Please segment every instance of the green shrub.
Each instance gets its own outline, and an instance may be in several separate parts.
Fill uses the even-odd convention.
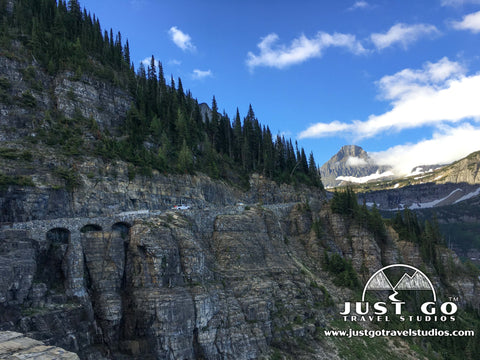
[[[1,173],[0,174],[0,190],[3,190],[12,185],[21,186],[31,186],[31,187],[35,186],[31,178],[26,176],[12,176]]]
[[[5,91],[10,90],[12,86],[8,79],[4,77],[0,77],[0,89],[5,90]]]
[[[346,260],[338,254],[334,253],[330,257],[326,251],[324,253],[323,269],[327,271],[334,275],[334,284],[338,286],[342,286],[354,289],[359,286],[359,281],[356,273],[352,265],[351,261]]]
[[[27,90],[25,93],[23,93],[20,99],[20,102],[26,107],[34,108],[37,106],[37,102],[35,98],[31,93],[31,92]]]
[[[65,181],[65,187],[68,191],[72,191],[76,189],[80,184],[80,179],[76,171],[70,168],[60,167],[58,167],[55,171],[55,175]]]

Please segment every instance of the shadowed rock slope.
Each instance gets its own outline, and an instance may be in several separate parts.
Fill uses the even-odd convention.
[[[390,230],[385,244],[378,244],[370,232],[357,223],[332,213],[321,195],[311,194],[309,202],[262,205],[212,206],[207,210],[194,209],[183,212],[165,211],[157,215],[136,220],[130,227],[99,230],[92,226],[78,237],[40,237],[5,225],[0,232],[1,240],[0,329],[18,331],[77,353],[84,359],[265,359],[271,356],[305,359],[348,359],[346,339],[325,337],[322,330],[336,328],[343,302],[355,299],[355,293],[337,282],[333,274],[324,270],[324,255],[338,254],[351,261],[361,283],[385,264],[403,262],[425,268],[441,296],[446,296],[444,282],[455,284],[455,292],[464,302],[478,307],[478,281],[471,277],[453,253],[445,249],[438,249],[443,262],[449,266],[447,280],[440,278],[432,267],[424,263],[417,245],[400,241],[395,233]],[[399,342],[394,345],[383,339],[374,339],[371,346],[386,347],[384,359],[422,358]],[[68,289],[73,286],[84,289],[75,295]],[[78,262],[85,264],[80,275],[76,269]]]

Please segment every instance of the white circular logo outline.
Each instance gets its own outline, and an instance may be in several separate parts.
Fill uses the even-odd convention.
[[[405,267],[414,270],[419,273],[427,280],[433,294],[433,299],[435,303],[436,301],[436,293],[432,283],[428,277],[420,270],[410,265],[402,264],[392,264],[394,265],[389,265],[382,268],[377,271],[370,277],[365,286],[362,295],[362,302],[365,302],[365,296],[368,286],[372,280],[373,279],[381,272],[389,268],[398,267]],[[391,289],[395,291],[393,288]]]

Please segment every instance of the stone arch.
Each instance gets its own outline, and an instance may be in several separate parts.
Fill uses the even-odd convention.
[[[85,224],[80,230],[81,233],[83,233],[95,231],[102,231],[102,227],[100,225],[96,224]]]
[[[120,236],[123,240],[125,242],[125,246],[128,246],[128,242],[130,241],[130,235],[129,237],[130,232],[131,224],[121,221],[122,222],[117,222],[112,225],[111,230],[120,234]]]
[[[124,234],[128,234],[130,230],[131,226],[132,225],[126,222],[121,221],[113,224],[111,228],[112,231],[118,231]]]
[[[64,244],[68,244],[71,236],[70,230],[69,230],[65,228],[56,227],[58,228],[53,228],[49,230],[46,234],[47,246],[51,244],[58,244],[56,245]]]
[[[65,282],[66,278],[63,269],[63,261],[70,241],[71,233],[67,228],[56,227],[49,230],[46,234],[46,243],[44,248],[40,249],[37,255],[37,271],[35,277],[37,282],[44,283],[49,290],[58,293],[65,293]]]

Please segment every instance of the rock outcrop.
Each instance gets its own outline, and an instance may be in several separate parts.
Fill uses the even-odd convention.
[[[27,62],[29,56],[21,57],[25,51],[19,43],[15,48],[17,56],[0,56],[0,141],[17,140],[26,136],[37,136],[38,127],[48,130],[51,125],[47,114],[58,111],[68,118],[74,118],[78,114],[86,118],[94,119],[100,128],[114,133],[123,124],[127,111],[130,107],[133,100],[127,91],[121,89],[105,81],[100,81],[90,76],[77,76],[72,72],[67,71],[51,76],[42,71],[35,61]]]
[[[23,359],[40,360],[79,360],[79,357],[75,354],[64,350],[58,347],[46,346],[40,341],[28,338],[19,333],[7,331],[8,332],[0,332],[0,358],[4,360],[19,360]]]

